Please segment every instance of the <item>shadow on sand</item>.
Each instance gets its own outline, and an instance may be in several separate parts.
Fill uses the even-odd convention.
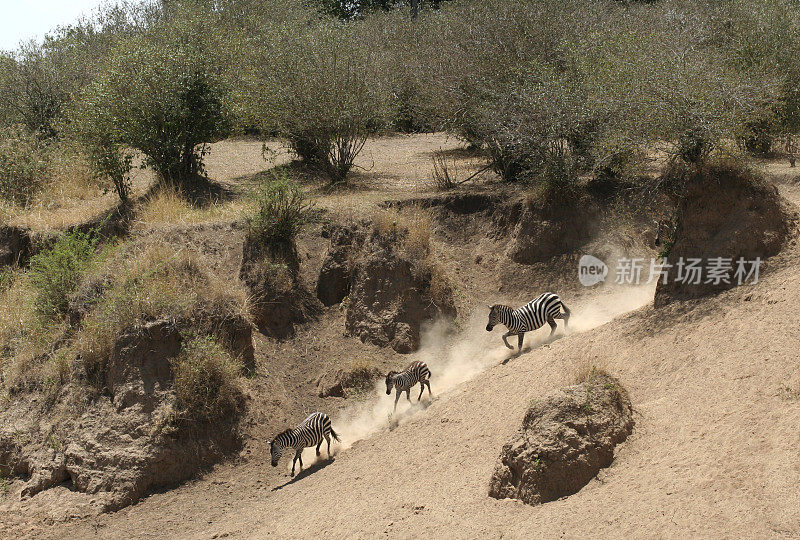
[[[501,365],[505,365],[512,360],[517,358],[520,356],[529,352],[550,344],[564,337],[564,334],[559,334],[532,345],[534,346],[526,346],[519,350],[510,354],[510,355],[500,362]]]
[[[320,459],[310,466],[301,470],[298,474],[283,484],[275,487],[270,491],[274,492],[279,491],[285,487],[303,479],[312,474],[330,465],[335,459],[335,457],[328,459]]]

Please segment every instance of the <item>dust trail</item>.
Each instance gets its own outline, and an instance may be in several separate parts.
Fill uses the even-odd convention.
[[[435,399],[439,399],[458,385],[473,378],[490,367],[516,356],[516,351],[509,350],[503,344],[500,329],[486,332],[487,310],[481,306],[475,310],[457,334],[448,333],[444,325],[436,323],[424,333],[420,350],[409,357],[408,361],[421,360],[427,363],[432,373],[431,384]],[[421,402],[417,402],[418,386],[412,389],[411,404],[402,396],[398,404],[397,413],[393,414],[394,394],[386,395],[385,383],[377,381],[367,400],[352,403],[332,418],[332,423],[342,440],[335,450],[341,451],[383,429],[392,429],[426,408],[431,403],[426,390]],[[605,287],[597,290],[595,294],[568,306],[572,312],[569,333],[584,332],[608,322],[617,316],[641,307],[652,300],[655,287],[651,284],[637,287]],[[524,354],[530,353],[528,349],[547,342],[548,327],[526,336]],[[304,463],[313,464],[314,452],[312,448],[303,455]],[[322,458],[326,457],[323,443]],[[562,332],[560,323],[558,333]]]

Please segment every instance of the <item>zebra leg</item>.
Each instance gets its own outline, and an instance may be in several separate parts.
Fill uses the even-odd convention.
[[[320,439],[320,440],[316,447],[316,456],[319,457],[320,455],[320,449],[322,441],[322,439]],[[325,438],[328,439],[328,435],[326,433]],[[330,444],[328,441],[328,445]]]
[[[330,446],[330,435],[327,433],[325,433],[324,436],[327,443],[327,451],[329,461],[331,459]],[[321,445],[321,440],[320,443]]]
[[[429,395],[432,399],[432,394],[429,380],[426,380],[425,383],[427,387],[429,392]]]
[[[300,459],[301,451],[302,450],[298,451],[297,451],[295,456],[293,460],[293,464],[291,474],[292,478],[295,474],[295,468],[297,460]],[[302,460],[301,462],[301,470],[302,468]]]
[[[425,381],[420,381],[420,393],[418,397],[418,401],[421,401],[421,397],[424,391],[425,385]]]
[[[504,342],[506,347],[513,350],[513,347],[508,343],[507,338],[508,337],[515,334],[511,333],[513,332],[508,332],[502,336],[502,338]]]
[[[396,407],[401,394],[401,392],[398,387],[398,389],[396,391],[396,397],[394,405],[394,410],[396,413]]]
[[[405,391],[408,402],[411,403],[410,396],[410,388]]]
[[[524,332],[519,334],[518,335],[518,349],[521,351],[523,343],[524,337]]]
[[[557,324],[553,318],[552,317],[547,320],[547,321],[551,328],[551,333],[550,331],[549,337],[552,337],[556,330],[557,326]]]

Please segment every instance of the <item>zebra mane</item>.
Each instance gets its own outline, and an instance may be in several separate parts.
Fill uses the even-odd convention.
[[[272,442],[279,440],[282,436],[284,436],[288,435],[292,432],[292,428],[289,428],[285,430],[276,435],[272,440]]]

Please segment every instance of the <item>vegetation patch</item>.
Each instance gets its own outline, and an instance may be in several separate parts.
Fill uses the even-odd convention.
[[[96,235],[81,232],[76,230],[57,239],[51,248],[36,255],[31,259],[29,278],[35,292],[33,303],[36,314],[46,320],[66,315],[70,297],[80,283],[84,273],[90,266],[95,252],[97,241]]]
[[[232,415],[241,407],[241,392],[237,383],[242,371],[241,363],[236,360],[210,336],[192,338],[185,343],[181,352],[172,362],[174,377],[174,389],[181,411],[180,415],[193,421],[209,422]]]

